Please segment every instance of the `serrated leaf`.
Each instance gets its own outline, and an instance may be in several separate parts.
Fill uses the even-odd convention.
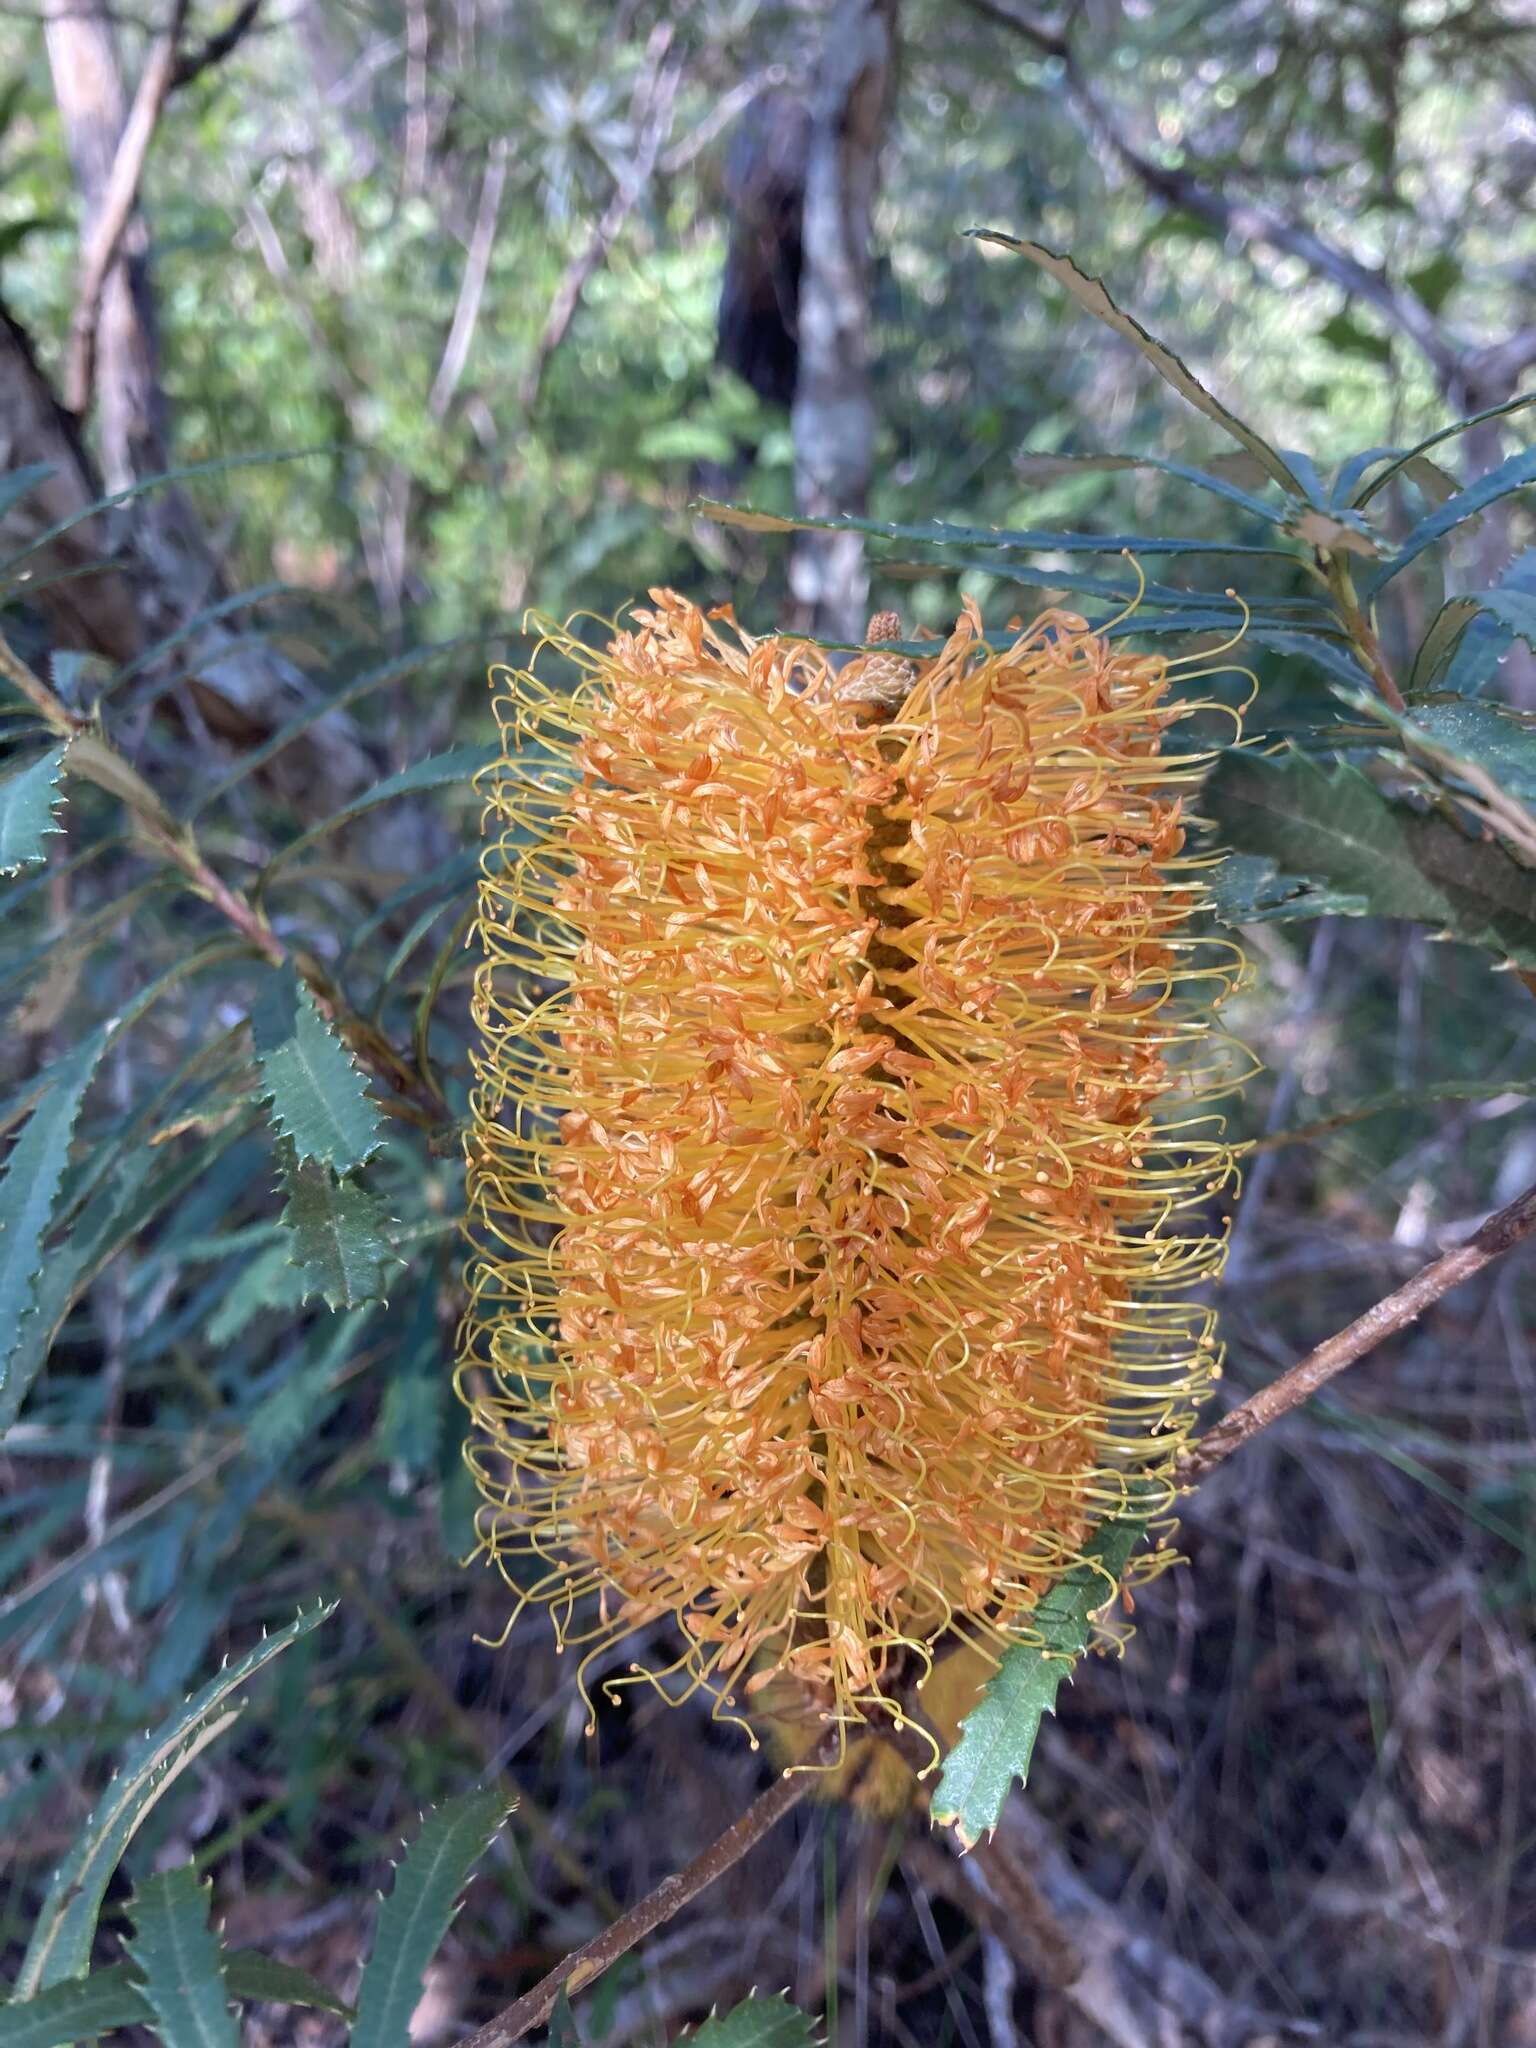
[[[304,1298],[304,1277],[292,1264],[289,1241],[281,1237],[259,1251],[239,1269],[228,1290],[209,1316],[205,1327],[209,1342],[220,1351],[244,1332],[260,1313],[296,1308]]]
[[[278,867],[332,831],[369,810],[399,797],[454,785],[470,785],[476,776],[500,758],[500,750],[494,747],[466,745],[424,759],[366,789],[348,803],[306,831],[285,843],[268,868],[268,877]]]
[[[499,1791],[473,1791],[446,1802],[428,1813],[420,1830],[396,1868],[392,1889],[380,1906],[370,1958],[363,1972],[350,2048],[409,2048],[409,2022],[420,1998],[424,1975],[451,1924],[462,1888],[510,1810]]]
[[[1474,622],[1484,617],[1493,623],[1488,635],[1492,651],[1489,674],[1516,637],[1536,649],[1536,592],[1516,587],[1504,587],[1457,595],[1441,607],[1416,653],[1406,689],[1412,698],[1431,690],[1439,674],[1452,666]],[[1475,688],[1488,678],[1480,676]]]
[[[1353,501],[1357,509],[1364,506],[1399,474],[1406,470],[1430,449],[1487,421],[1507,416],[1536,404],[1536,393],[1524,393],[1454,422],[1426,437],[1407,450],[1389,449],[1370,450],[1352,459],[1341,473],[1341,487],[1346,473],[1357,483],[1378,456],[1395,458],[1378,476],[1356,489]],[[1346,495],[1342,488],[1335,495]]]
[[[54,1985],[85,1974],[102,1899],[112,1875],[138,1827],[181,1771],[238,1716],[227,1703],[246,1680],[334,1611],[333,1605],[322,1605],[299,1615],[285,1628],[265,1637],[240,1658],[227,1666],[133,1748],[93,1808],[74,1845],[57,1868],[37,1917],[15,1986],[17,1997],[28,1998]]]
[[[1289,562],[1295,559],[1293,551],[1261,545],[1138,534],[1094,534],[1065,530],[965,526],[937,520],[912,523],[881,521],[853,514],[819,517],[767,513],[701,497],[692,508],[710,520],[756,532],[784,534],[803,531],[858,532],[875,538],[945,547],[978,545],[1032,552],[1108,554],[1130,553],[1139,556],[1223,555],[1272,556]]]
[[[62,790],[62,773],[68,749],[67,742],[44,753],[24,767],[0,779],[0,876],[12,876],[40,863],[46,858],[45,838],[58,832],[57,812]]]
[[[1455,699],[1416,704],[1401,714],[1374,696],[1340,690],[1335,694],[1372,724],[1386,727],[1410,761],[1428,773],[1514,849],[1528,868],[1536,867],[1536,721],[1498,705]]]
[[[357,1068],[290,964],[268,974],[251,1016],[257,1058],[276,1130],[292,1141],[300,1159],[317,1159],[343,1173],[364,1163],[380,1142],[379,1117]]]
[[[237,2048],[235,2022],[224,1977],[221,1946],[209,1923],[211,1888],[189,1864],[152,1875],[140,1885],[129,1908],[135,1931],[127,1946],[140,1974],[143,1999],[153,2012],[156,2029],[165,2048]]]
[[[27,2000],[0,2004],[0,2042],[7,2048],[70,2048],[70,2044],[125,2027],[149,2024],[153,2016],[127,1965],[117,1964],[77,1979],[58,1984]]]
[[[1305,878],[1280,872],[1272,860],[1253,854],[1232,854],[1219,864],[1208,877],[1208,892],[1212,910],[1223,923],[1235,925],[1332,915],[1367,915],[1364,899],[1334,891]]]
[[[810,2017],[780,1993],[769,1997],[751,1996],[725,2015],[710,2017],[690,2039],[689,2048],[813,2048],[814,2036]]]
[[[52,1217],[82,1101],[109,1037],[104,1026],[59,1060],[12,1149],[0,1185],[0,1413],[7,1407],[7,1384],[27,1320],[35,1308],[43,1242]]]
[[[550,2015],[545,2048],[583,2048],[582,2038],[573,2014],[565,1986],[561,1985]]]
[[[1369,582],[1366,593],[1373,597],[1423,552],[1490,504],[1536,482],[1536,450],[1519,450],[1487,474],[1454,495],[1411,528],[1394,553]]]
[[[1322,885],[1335,894],[1341,913],[1403,918],[1500,954],[1522,966],[1536,966],[1536,892],[1531,875],[1496,842],[1471,839],[1442,817],[1390,801],[1358,770],[1343,763],[1328,773],[1306,756],[1289,748],[1275,757],[1230,753],[1222,757],[1205,784],[1201,806],[1228,847],[1270,861],[1278,874]]]
[[[1184,480],[1271,523],[1278,523],[1283,509],[1257,497],[1220,474],[1216,464],[1201,468],[1154,456],[1095,453],[1072,454],[1026,452],[1015,458],[1014,470],[1022,481],[1042,483],[1087,474],[1150,470]]]
[[[382,1201],[356,1181],[339,1177],[315,1160],[298,1163],[286,1176],[289,1198],[280,1218],[289,1235],[288,1256],[299,1274],[304,1298],[318,1292],[332,1310],[349,1309],[382,1297],[388,1274],[403,1263],[388,1240],[389,1218]]]
[[[1087,1648],[1093,1619],[1112,1601],[1132,1552],[1147,1525],[1141,1518],[1116,1519],[1102,1523],[1084,1550],[1085,1562],[1056,1581],[1040,1598],[1028,1620],[1040,1642],[1016,1644],[1007,1651],[978,1704],[962,1722],[960,1740],[946,1758],[930,1807],[935,1824],[953,1826],[966,1848],[995,1828],[1014,1781],[1025,1783],[1042,1715],[1053,1711],[1060,1683]]]
[[[309,2007],[351,2020],[354,2010],[339,1996],[305,1970],[254,1950],[229,1950],[224,1957],[225,1979],[230,1994],[237,1999]]]
[[[1183,398],[1234,438],[1271,478],[1296,495],[1306,497],[1293,471],[1276,450],[1203,387],[1184,363],[1114,302],[1103,282],[1082,272],[1069,257],[1044,246],[990,229],[967,230],[971,238],[1023,255],[1062,285],[1077,303],[1133,345]]]

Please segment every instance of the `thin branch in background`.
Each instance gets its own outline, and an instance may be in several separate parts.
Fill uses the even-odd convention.
[[[209,69],[215,67],[229,57],[254,26],[259,16],[262,0],[245,0],[224,27],[210,36],[195,49],[184,53],[177,59],[170,82],[171,92],[183,88]]]
[[[547,2020],[562,1990],[570,1994],[587,1987],[645,1937],[674,1916],[750,1852],[813,1788],[816,1773],[836,1759],[841,1733],[834,1728],[796,1771],[781,1775],[721,1836],[681,1871],[668,1877],[607,1929],[571,1953],[528,1992],[462,2042],[459,2048],[508,2048]]]
[[[446,417],[467,363],[484,294],[506,180],[509,152],[508,138],[498,136],[490,148],[454,315],[428,401],[429,411],[438,422]]]
[[[1311,1397],[1339,1373],[1411,1323],[1440,1298],[1536,1232],[1536,1189],[1535,1185],[1490,1217],[1467,1243],[1441,1256],[1270,1384],[1228,1413],[1188,1453],[1181,1468],[1184,1481],[1192,1486],[1262,1430]]]
[[[189,0],[174,0],[170,23],[149,54],[113,161],[99,215],[82,254],[79,285],[67,351],[65,382],[65,404],[79,417],[89,409],[95,374],[96,339],[103,297],[135,208],[151,142],[175,74],[179,42]]]
[[[555,293],[531,360],[518,389],[518,404],[525,417],[535,409],[549,361],[566,336],[584,292],[649,183],[671,130],[675,100],[682,76],[681,65],[662,66],[674,32],[664,25],[650,37],[647,72],[635,94],[640,133],[635,152],[586,246],[567,269]]]

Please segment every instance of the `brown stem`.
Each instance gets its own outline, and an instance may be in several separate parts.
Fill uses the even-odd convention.
[[[431,1085],[364,1020],[352,1012],[317,965],[285,948],[258,908],[211,867],[192,828],[174,818],[145,779],[102,733],[69,709],[0,636],[0,675],[22,694],[55,733],[69,741],[69,769],[113,795],[129,809],[145,839],[269,963],[278,967],[290,960],[322,1010],[353,1051],[385,1086],[380,1105],[392,1114],[435,1131],[443,1121],[442,1105]]]
[[[459,2048],[507,2048],[547,2020],[561,1992],[574,1993],[591,1983],[651,1932],[666,1922],[744,1857],[812,1789],[815,1772],[835,1760],[839,1735],[831,1730],[806,1762],[767,1789],[719,1838],[681,1871],[667,1878],[602,1933],[568,1955],[532,1989],[466,2039]]]
[[[1193,1485],[1263,1429],[1312,1396],[1333,1377],[1411,1323],[1437,1300],[1536,1231],[1536,1189],[1535,1185],[1490,1217],[1467,1243],[1433,1261],[1405,1285],[1378,1302],[1344,1330],[1332,1336],[1292,1368],[1230,1412],[1189,1451],[1182,1464],[1181,1478]]]
[[[1353,645],[1381,697],[1393,709],[1400,712],[1406,710],[1406,702],[1387,664],[1376,632],[1360,603],[1348,565],[1341,554],[1333,553],[1320,556],[1328,585]]]
[[[69,338],[64,395],[69,409],[82,417],[89,406],[94,377],[97,328],[104,294],[135,207],[151,141],[176,70],[179,40],[189,0],[173,0],[169,26],[150,51],[112,164],[99,215],[83,253],[77,300]]]

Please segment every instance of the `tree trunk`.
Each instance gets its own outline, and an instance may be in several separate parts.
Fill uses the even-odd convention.
[[[38,605],[62,641],[123,659],[175,631],[228,593],[221,566],[189,500],[173,486],[160,485],[112,516],[97,517],[56,545],[48,567],[67,566],[78,559],[112,560],[123,574],[85,577],[39,590]],[[106,491],[120,492],[170,467],[170,420],[161,382],[147,224],[136,206],[101,294],[91,396]],[[111,16],[103,0],[46,0],[45,34],[55,96],[81,204],[81,247],[87,246],[102,209],[129,109]],[[313,698],[308,682],[277,648],[216,621],[203,625],[179,651],[200,715],[214,732],[238,743],[258,739]],[[57,404],[19,330],[0,315],[0,442],[13,466],[47,462],[59,472],[46,487],[63,518],[103,495],[76,422]],[[345,721],[328,718],[316,729],[329,780],[350,783],[367,770]],[[46,500],[35,490],[13,512],[11,531]]]
[[[799,367],[792,417],[799,508],[807,516],[823,517],[866,510],[873,463],[875,413],[869,387],[871,227],[881,141],[893,92],[896,48],[896,0],[842,0],[828,26],[813,103],[802,228],[802,260],[798,312]],[[869,582],[861,535],[810,533],[797,537],[789,575],[799,628],[827,638],[858,642],[864,634]]]

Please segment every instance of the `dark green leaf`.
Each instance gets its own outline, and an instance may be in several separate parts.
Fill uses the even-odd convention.
[[[1085,1562],[1056,1581],[1040,1598],[1028,1621],[1039,1642],[1016,1644],[1007,1651],[978,1704],[962,1722],[960,1740],[946,1758],[930,1807],[935,1824],[952,1825],[967,1848],[996,1826],[1014,1781],[1026,1782],[1042,1715],[1054,1711],[1059,1686],[1088,1646],[1093,1618],[1114,1598],[1132,1551],[1147,1526],[1140,1518],[1110,1520],[1101,1525],[1084,1551]]]
[[[363,1974],[350,2048],[409,2048],[409,2020],[420,1998],[423,1977],[453,1918],[461,1890],[508,1813],[507,1801],[498,1791],[474,1791],[451,1800],[430,1812],[396,1869],[393,1887],[380,1906],[370,1957]]]
[[[165,2048],[237,2048],[235,2021],[224,1976],[220,1944],[209,1923],[210,1887],[189,1864],[149,1876],[138,1888],[130,1909],[135,1931],[128,1947],[141,1976],[142,1996],[154,2015],[155,2028]]]
[[[148,2024],[153,2016],[127,1965],[117,1964],[84,1977],[59,1983],[29,1999],[0,2006],[0,2042],[7,2048],[68,2048],[70,2044],[130,2026]]]
[[[693,508],[709,519],[757,532],[784,533],[813,530],[860,532],[881,539],[938,546],[982,546],[1038,552],[1083,553],[1127,553],[1144,556],[1212,555],[1263,555],[1293,561],[1292,551],[1258,545],[1128,534],[1096,535],[1069,531],[1008,529],[956,525],[941,521],[906,523],[879,521],[853,515],[824,518],[799,517],[766,513],[700,498]]]
[[[317,1159],[343,1172],[362,1164],[379,1145],[378,1115],[366,1092],[363,1078],[290,964],[269,974],[251,1017],[257,1057],[276,1130],[292,1141],[300,1159]]]
[[[813,2048],[814,2036],[810,2016],[790,2003],[784,1993],[766,1997],[753,1995],[725,2015],[710,2017],[690,2039],[689,2048]]]
[[[1178,357],[1115,303],[1102,282],[1083,273],[1069,257],[1046,247],[990,229],[967,230],[973,238],[1023,255],[1055,279],[1082,307],[1133,344],[1180,395],[1235,439],[1285,490],[1305,496],[1294,472],[1269,444],[1205,389]]]
[[[97,1802],[71,1850],[58,1866],[36,1919],[15,1988],[19,1997],[29,1997],[58,1983],[85,1975],[103,1895],[114,1870],[143,1819],[180,1772],[236,1718],[229,1699],[247,1679],[335,1610],[323,1604],[301,1614],[284,1629],[267,1636],[208,1683],[133,1748]]]
[[[289,1197],[281,1218],[290,1236],[288,1255],[300,1275],[304,1299],[318,1291],[332,1310],[352,1308],[383,1297],[386,1278],[403,1263],[390,1245],[388,1216],[379,1198],[350,1178],[340,1178],[318,1160],[299,1162],[286,1176]]]
[[[104,1026],[54,1063],[50,1078],[10,1154],[0,1186],[0,1404],[6,1400],[7,1384],[26,1322],[34,1309],[44,1241],[67,1162],[72,1136],[85,1093],[109,1038]]]
[[[550,2015],[550,2022],[547,2037],[546,2048],[583,2048],[582,2039],[573,2014],[565,1988],[562,1984]]]
[[[1276,876],[1326,888],[1340,913],[1405,918],[1528,966],[1536,966],[1536,895],[1530,874],[1494,841],[1472,839],[1443,817],[1389,801],[1358,769],[1341,764],[1329,774],[1306,756],[1290,748],[1275,757],[1233,752],[1223,756],[1206,783],[1201,804],[1223,841],[1235,851],[1268,861]]]
[[[1278,873],[1274,862],[1257,854],[1231,854],[1211,872],[1208,887],[1213,913],[1226,924],[1235,925],[1332,915],[1364,915],[1369,907],[1359,895],[1347,895],[1302,877]]]
[[[266,872],[268,876],[317,840],[370,809],[402,796],[459,784],[467,785],[500,757],[500,750],[494,747],[462,746],[420,761],[374,785],[315,826],[285,844]]]
[[[1461,284],[1464,274],[1461,261],[1448,250],[1443,250],[1404,274],[1404,281],[1418,296],[1432,314],[1438,315],[1452,292]]]
[[[1181,479],[1274,524],[1281,517],[1281,508],[1255,496],[1212,471],[1157,457],[1108,454],[1025,453],[1015,459],[1015,471],[1024,482],[1047,482],[1076,475],[1149,469]]]
[[[1393,358],[1392,344],[1388,338],[1360,324],[1346,311],[1341,310],[1317,330],[1317,337],[1338,353],[1366,360],[1380,366],[1389,365]]]
[[[1428,548],[1490,504],[1536,481],[1536,450],[1521,450],[1510,456],[1496,468],[1446,501],[1412,528],[1389,561],[1385,563],[1369,583],[1369,594],[1374,595]]]
[[[51,749],[25,766],[0,780],[0,876],[11,876],[42,862],[46,856],[45,837],[58,832],[57,814],[62,788],[62,773],[68,744]]]
[[[1428,450],[1487,421],[1506,416],[1536,403],[1536,393],[1526,393],[1457,421],[1427,437],[1407,450],[1370,451],[1370,455],[1385,454],[1394,458],[1388,468],[1356,492],[1353,501],[1357,508],[1362,507],[1390,483],[1392,479]],[[1353,458],[1353,464],[1366,463],[1366,456]]]
[[[351,2020],[353,2008],[307,1971],[252,1950],[227,1951],[224,1960],[226,1983],[232,1996],[243,2000],[311,2007]]]

